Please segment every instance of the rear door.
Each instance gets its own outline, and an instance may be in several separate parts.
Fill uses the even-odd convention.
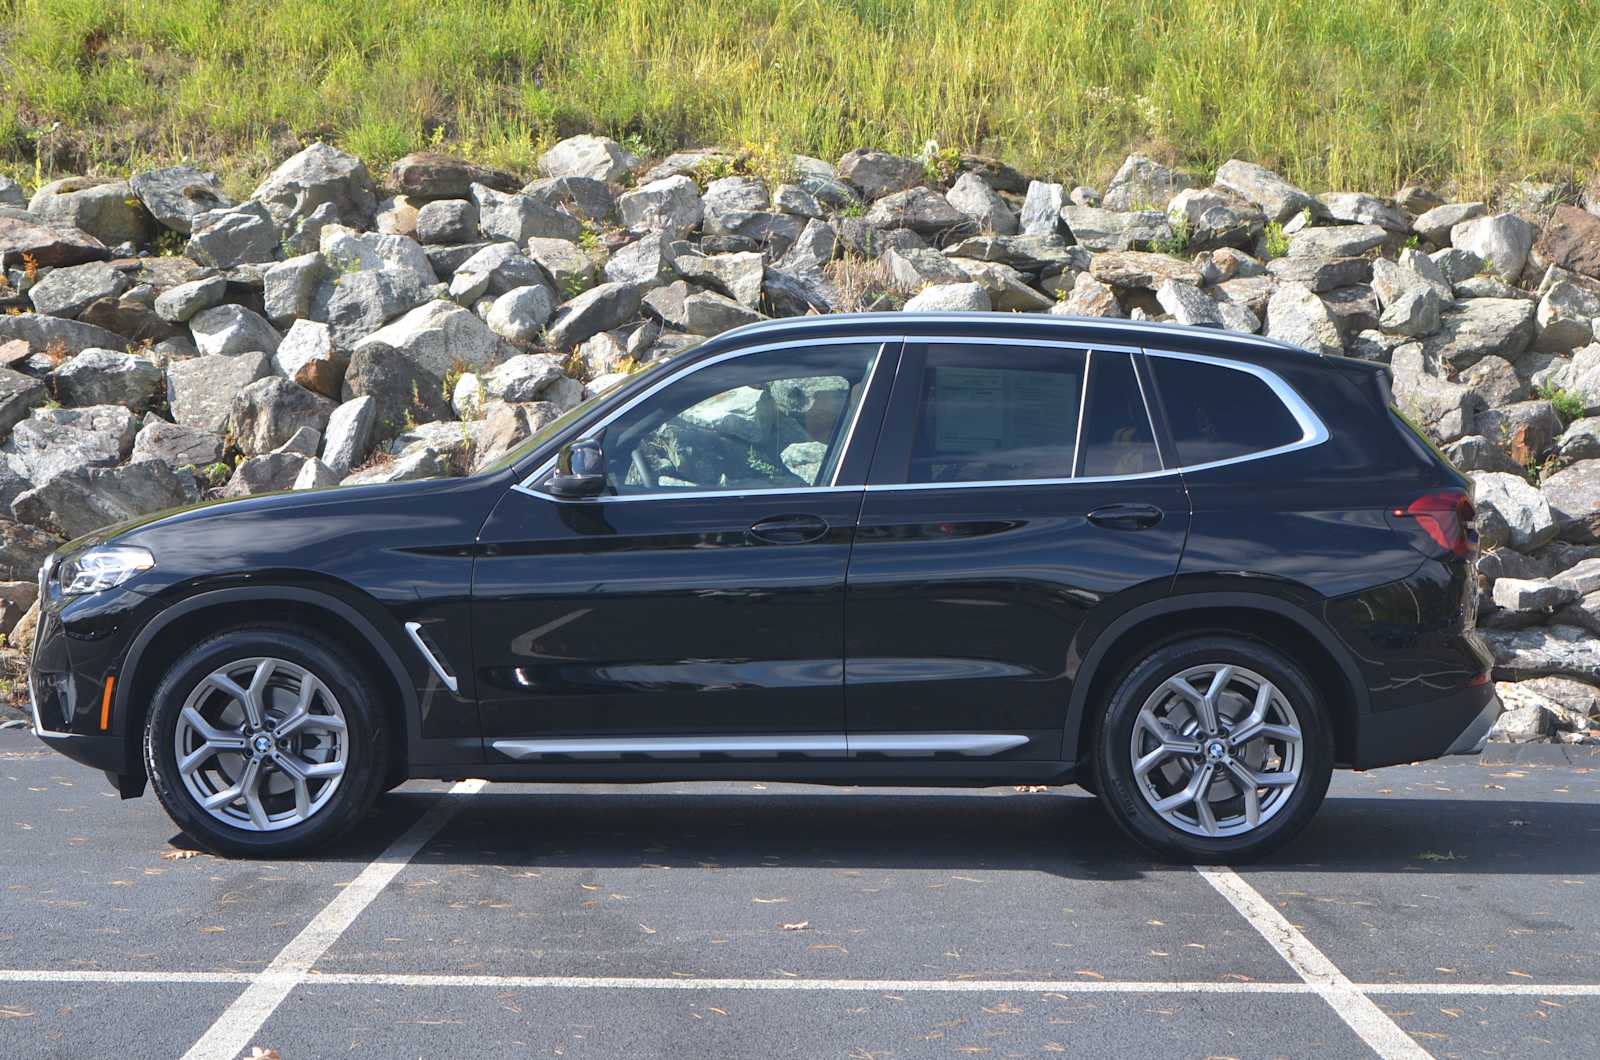
[[[1078,627],[1095,607],[1125,607],[1168,592],[1190,523],[1187,497],[1179,474],[1163,469],[1132,351],[1041,342],[952,340],[908,343],[871,470],[847,575],[845,695],[850,755],[1058,758],[1076,662],[1069,650]]]

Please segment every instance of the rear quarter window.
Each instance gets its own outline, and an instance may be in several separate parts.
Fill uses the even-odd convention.
[[[1161,396],[1180,466],[1192,466],[1239,458],[1293,444],[1304,436],[1300,424],[1267,382],[1243,369],[1167,356],[1152,356],[1149,360]]]

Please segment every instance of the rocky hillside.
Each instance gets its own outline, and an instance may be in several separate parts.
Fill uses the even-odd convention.
[[[202,498],[472,472],[610,380],[722,330],[767,317],[857,309],[964,309],[1164,319],[1267,334],[1321,353],[1389,363],[1399,405],[1475,480],[1483,527],[1481,622],[1497,656],[1506,738],[1583,740],[1600,718],[1600,219],[1563,186],[1523,182],[1497,202],[1444,202],[1425,188],[1311,195],[1258,165],[1231,159],[1211,174],[1184,173],[1132,155],[1104,190],[1041,182],[991,159],[932,151],[922,159],[854,149],[835,162],[701,149],[647,163],[609,139],[579,135],[542,155],[537,180],[440,155],[407,155],[376,182],[360,158],[318,143],[287,159],[242,203],[209,174],[187,166],[140,173],[127,181],[72,177],[30,190],[0,181],[0,507],[0,629],[25,644],[37,565],[60,542],[109,523]]]

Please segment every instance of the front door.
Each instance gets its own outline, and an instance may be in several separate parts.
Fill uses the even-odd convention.
[[[843,598],[845,573],[861,502],[865,465],[885,404],[899,342],[813,342],[719,355],[685,367],[584,434],[600,440],[608,473],[607,493],[593,500],[562,501],[543,492],[540,472],[506,495],[484,527],[474,581],[475,636],[482,717],[491,760],[667,759],[783,756],[833,757],[843,753]]]
[[[1058,759],[1074,670],[1070,646],[1087,613],[1124,593],[1120,604],[1168,592],[1185,540],[1191,510],[1179,474],[1163,472],[1131,352],[1025,342],[908,344],[870,477],[848,576],[846,694],[851,756]]]

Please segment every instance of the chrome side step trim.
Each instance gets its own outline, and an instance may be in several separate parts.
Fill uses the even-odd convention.
[[[746,758],[770,758],[786,754],[825,758],[855,757],[865,754],[902,758],[954,754],[985,758],[1029,743],[1026,736],[997,734],[906,734],[879,733],[847,736],[841,734],[668,737],[508,739],[492,741],[494,751],[521,762],[552,757],[595,759],[616,759],[629,754],[661,759],[695,759],[710,755]]]
[[[847,750],[844,735],[818,734],[809,735],[670,737],[638,737],[607,739],[572,738],[496,740],[491,745],[494,750],[520,761],[553,756],[612,759],[627,755],[642,755],[654,758],[696,758],[706,755],[734,755],[742,757],[774,757],[780,754],[800,754],[812,757],[842,757]]]
[[[1020,735],[990,734],[915,734],[882,733],[878,734],[851,734],[848,739],[851,757],[863,754],[874,754],[892,757],[927,757],[942,753],[954,753],[969,757],[988,757],[1027,744],[1030,739]]]
[[[456,677],[445,668],[421,635],[422,623],[411,621],[404,624],[405,630],[434,673],[452,693],[459,691]]]

